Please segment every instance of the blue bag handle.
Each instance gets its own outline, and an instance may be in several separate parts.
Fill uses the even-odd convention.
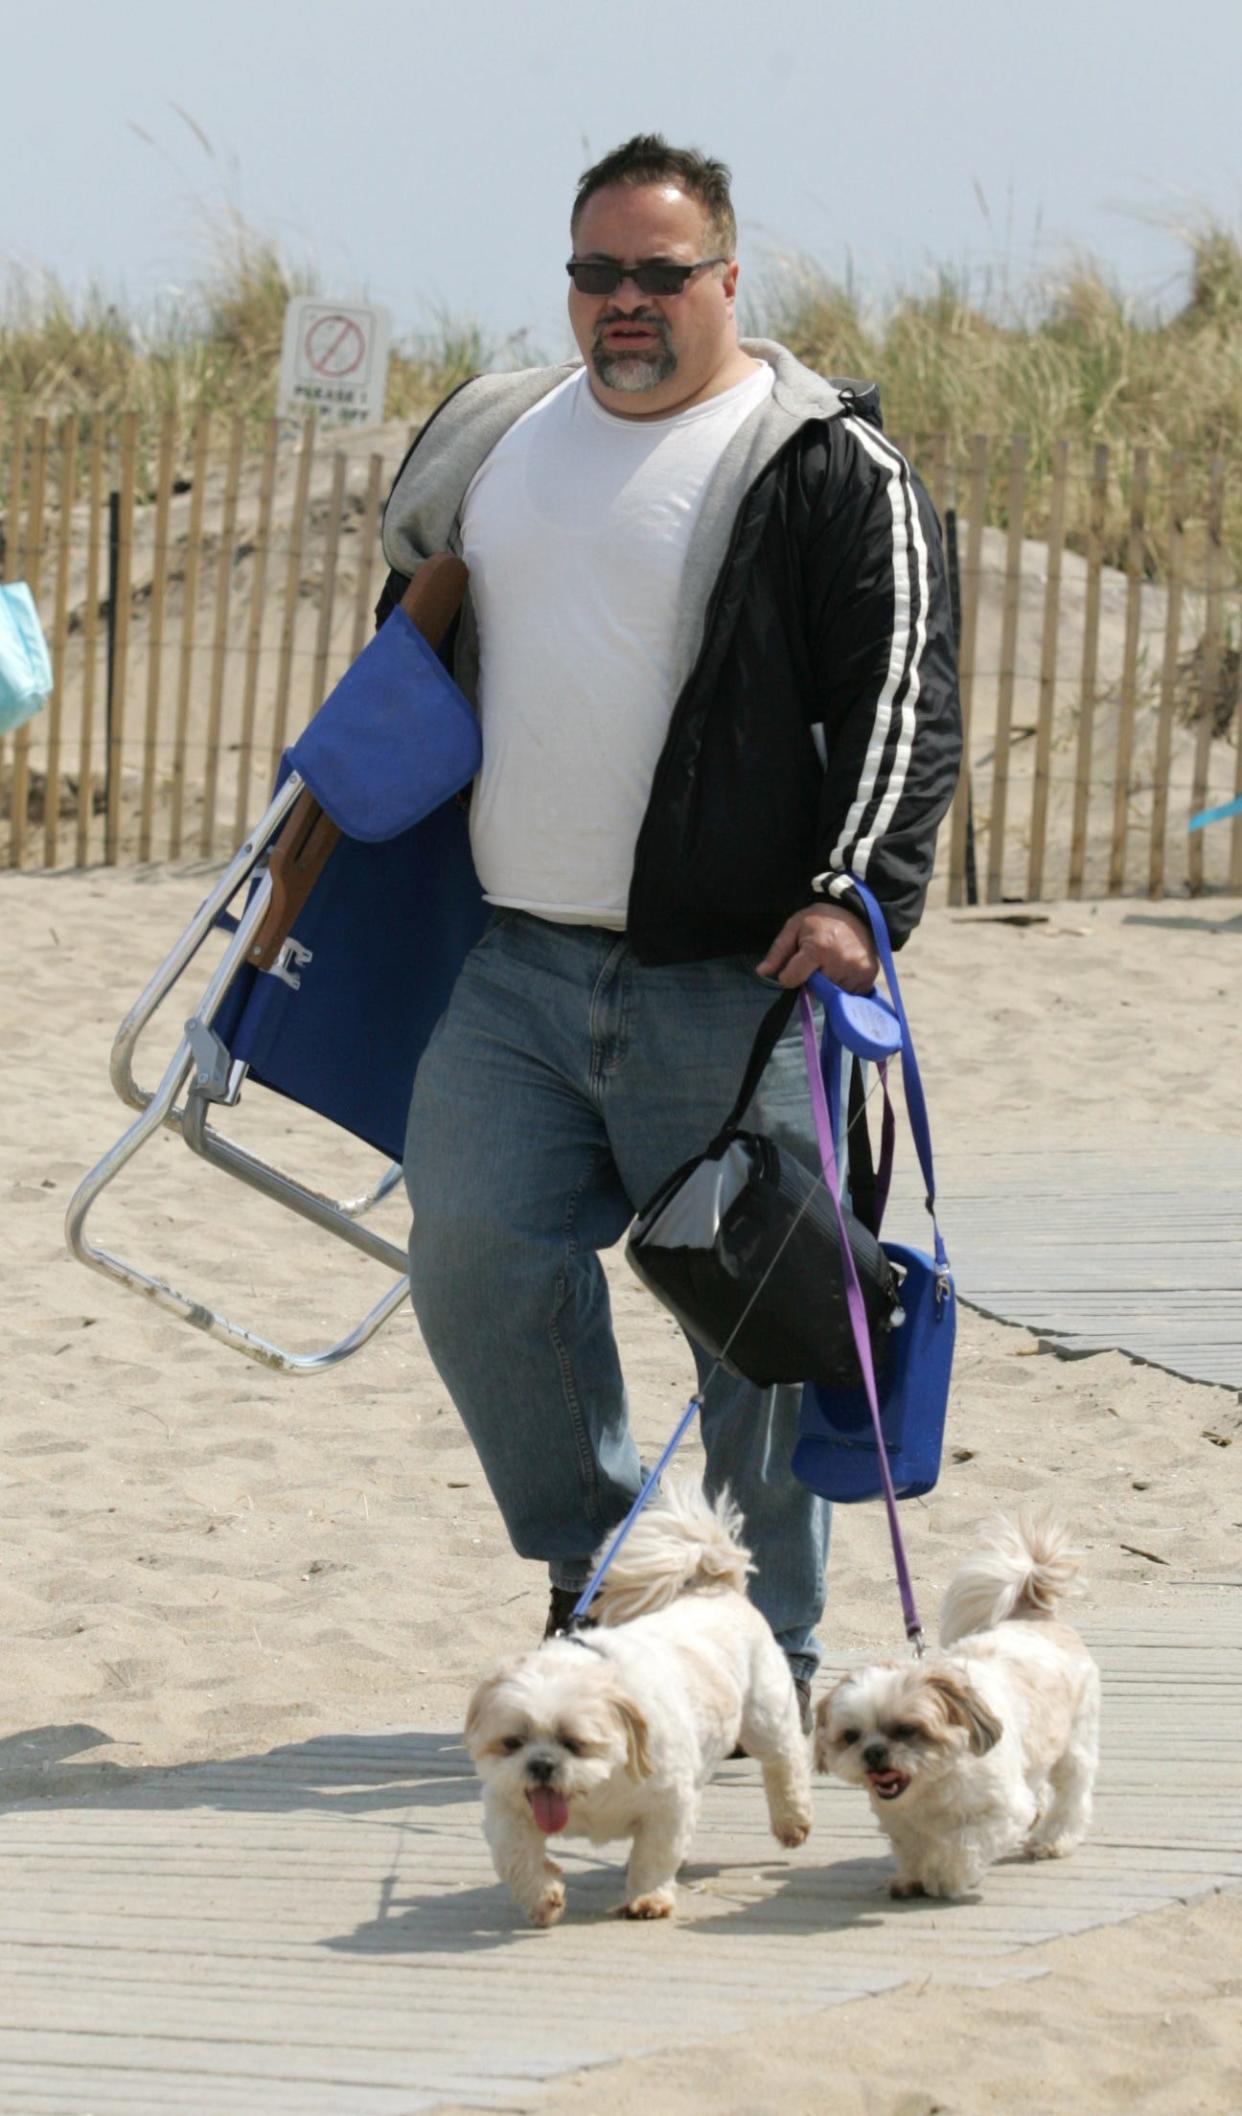
[[[887,928],[881,908],[868,886],[852,875],[848,877],[866,912],[891,998],[893,1012],[898,1028],[904,1090],[910,1126],[924,1181],[926,1207],[933,1223],[936,1271],[948,1272],[948,1260],[936,1219],[934,1166],[925,1096],[899,984]],[[852,1040],[856,1002],[817,971],[807,982],[825,1006],[826,1027],[850,1049],[859,1050],[859,1044]],[[870,1030],[877,1031],[875,1008],[886,1004],[874,994],[866,996],[871,1010],[863,1019]],[[862,1049],[860,1055],[875,1055]]]

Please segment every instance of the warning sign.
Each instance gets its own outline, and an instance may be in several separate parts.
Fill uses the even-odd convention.
[[[319,297],[299,296],[289,303],[285,319],[277,411],[281,417],[313,409],[324,423],[369,424],[382,422],[387,375],[390,331],[389,315],[382,308],[332,302]]]

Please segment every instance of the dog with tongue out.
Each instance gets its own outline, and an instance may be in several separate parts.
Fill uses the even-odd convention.
[[[670,1483],[638,1520],[605,1577],[596,1606],[600,1622],[587,1634],[559,1635],[484,1679],[470,1700],[465,1741],[483,1784],[485,1831],[497,1872],[535,1925],[551,1926],[564,1912],[562,1872],[548,1852],[549,1840],[562,1835],[631,1844],[622,1914],[637,1920],[670,1916],[675,1908],[675,1877],[690,1849],[704,1785],[740,1739],[762,1768],[771,1826],[779,1843],[792,1847],[804,1842],[811,1825],[809,1761],[788,1661],[744,1591],[751,1560],[740,1539],[741,1521],[725,1493],[712,1506],[694,1484]]]

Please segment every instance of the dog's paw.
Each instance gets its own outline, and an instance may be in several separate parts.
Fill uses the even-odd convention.
[[[1064,1858],[1074,1849],[1076,1841],[1066,1838],[1028,1842],[1024,1848],[1024,1856],[1031,1861],[1038,1861]]]
[[[547,1928],[559,1920],[565,1909],[565,1889],[562,1881],[558,1879],[550,1881],[530,1911],[530,1922],[538,1928]]]
[[[649,1920],[674,1916],[676,1904],[675,1891],[671,1888],[658,1888],[642,1896],[633,1899],[622,1906],[618,1915],[630,1920]]]
[[[891,1898],[901,1900],[923,1897],[926,1892],[921,1880],[905,1880],[894,1876],[888,1883],[888,1893]]]
[[[805,1807],[792,1807],[771,1818],[772,1833],[778,1843],[787,1848],[795,1848],[803,1844],[808,1838],[812,1829],[813,1815],[809,1805]]]

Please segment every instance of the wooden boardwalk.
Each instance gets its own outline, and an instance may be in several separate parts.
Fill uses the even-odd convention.
[[[1110,1141],[1100,1147],[988,1146],[945,1153],[939,1167],[941,1220],[961,1296],[986,1314],[1024,1325],[1068,1353],[1114,1348],[1194,1380],[1242,1388],[1242,1141],[1187,1135]],[[892,1203],[893,1230],[925,1245],[927,1224],[903,1149],[901,1178]]]
[[[861,1797],[829,1782],[816,1787],[817,1830],[802,1851],[781,1855],[766,1834],[756,1767],[729,1764],[711,1787],[676,1926],[627,1926],[606,1915],[618,1896],[615,1859],[569,1855],[570,1915],[550,1934],[527,1930],[492,1875],[480,1833],[477,1789],[453,1737],[423,1731],[320,1740],[250,1759],[147,1775],[100,1788],[84,1760],[79,1792],[12,1806],[0,1822],[0,2111],[5,2116],[204,2116],[415,2116],[440,2104],[525,2111],[544,2082],[575,2068],[707,2041],[781,2009],[798,2012],[932,1977],[989,1983],[1040,1972],[1040,1943],[1242,1882],[1242,1578],[1186,1593],[1175,1613],[1101,1619],[1088,1633],[1105,1671],[1105,1752],[1094,1833],[1067,1863],[994,1868],[976,1900],[952,1906],[887,1901],[885,1849]]]

